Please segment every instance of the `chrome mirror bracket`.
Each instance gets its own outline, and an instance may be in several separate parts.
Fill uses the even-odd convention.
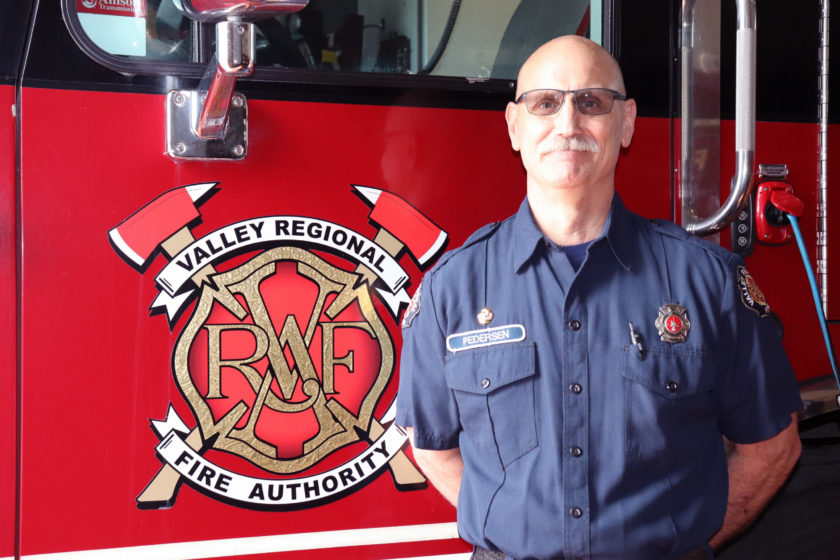
[[[255,64],[255,32],[253,20],[271,17],[276,14],[298,11],[306,7],[308,0],[251,0],[247,2],[232,2],[228,0],[182,0],[182,9],[187,16],[200,21],[216,21],[216,54],[207,72],[213,76],[206,92],[202,86],[193,91],[170,91],[166,98],[166,154],[173,159],[243,159],[247,154],[248,139],[247,130],[247,101],[243,95],[234,93],[237,78],[252,75]]]
[[[243,159],[247,154],[247,101],[243,95],[234,93],[237,78],[250,75],[254,69],[254,27],[252,23],[233,20],[216,23],[216,56],[211,62],[212,81],[207,89],[172,91],[166,97],[166,154],[175,159]]]
[[[204,98],[209,98],[208,94],[193,90],[177,90],[168,92],[166,99],[166,154],[176,160],[200,159],[205,160],[241,160],[247,155],[247,101],[243,95],[235,93],[231,97],[227,116],[223,122],[222,133],[219,138],[201,138],[196,131],[203,107],[208,104]]]

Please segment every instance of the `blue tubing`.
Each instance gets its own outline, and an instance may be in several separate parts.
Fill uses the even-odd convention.
[[[816,279],[805,247],[801,231],[799,227],[797,218],[790,214],[786,214],[791,224],[798,247],[805,267],[818,316],[822,330],[824,339],[835,380],[840,388],[840,377],[838,373],[835,356],[823,310],[820,300],[818,292]]]

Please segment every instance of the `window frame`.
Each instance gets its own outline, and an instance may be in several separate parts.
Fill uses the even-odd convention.
[[[333,72],[309,69],[261,66],[257,63],[253,75],[240,79],[246,81],[271,82],[287,84],[348,86],[353,87],[380,87],[404,89],[421,89],[498,93],[513,92],[516,79],[447,76],[419,74],[402,74],[350,71]],[[85,33],[75,8],[76,0],[61,0],[61,9],[64,22],[73,41],[90,58],[98,64],[127,76],[150,76],[154,77],[175,76],[182,78],[201,79],[207,71],[207,61],[177,62],[162,60],[141,60],[137,57],[111,54],[94,43]],[[620,0],[602,0],[601,13],[602,43],[614,56],[618,48],[617,31],[617,5]],[[209,45],[208,35],[214,33],[214,24],[193,22],[194,45]]]

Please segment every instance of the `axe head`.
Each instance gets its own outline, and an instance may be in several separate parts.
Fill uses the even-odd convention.
[[[372,208],[369,218],[402,242],[421,267],[424,267],[434,259],[445,246],[447,239],[447,233],[404,199],[392,193],[369,187],[354,185],[355,189]]]
[[[149,259],[159,245],[176,232],[200,216],[197,207],[207,196],[217,183],[203,183],[172,189],[162,194],[144,206],[108,232],[112,246],[126,260],[138,268],[145,267]]]

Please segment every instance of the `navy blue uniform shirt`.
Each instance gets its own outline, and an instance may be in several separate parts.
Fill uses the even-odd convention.
[[[710,243],[693,238],[675,224],[646,220],[628,211],[616,194],[603,236],[592,243],[577,273],[561,248],[545,239],[531,216],[527,198],[513,218],[481,229],[460,248],[446,254],[427,275],[404,319],[397,424],[412,427],[418,449],[460,449],[465,464],[458,505],[458,531],[466,540],[520,559],[672,559],[704,545],[721,526],[729,489],[722,435],[739,444],[769,439],[790,424],[790,414],[801,408],[798,387],[765,300],[738,256]],[[480,325],[475,315],[485,306],[495,314],[489,325]]]

